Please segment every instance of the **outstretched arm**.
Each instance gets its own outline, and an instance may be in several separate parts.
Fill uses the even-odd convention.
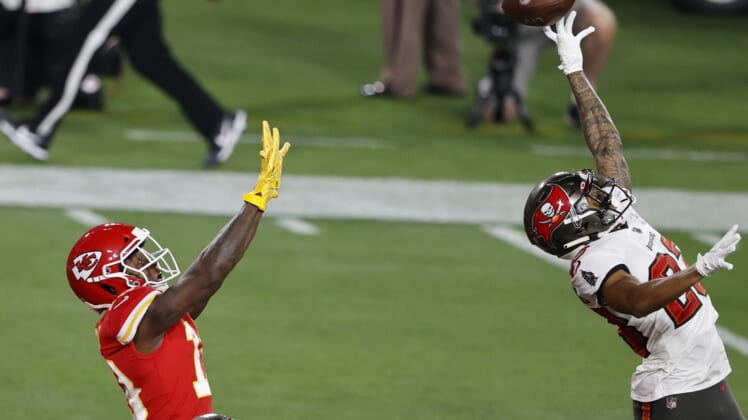
[[[158,348],[165,332],[188,312],[194,319],[201,313],[210,298],[221,286],[228,275],[243,256],[254,236],[263,213],[269,200],[278,196],[283,159],[290,146],[287,142],[281,149],[279,134],[277,128],[271,132],[267,122],[263,122],[262,150],[260,154],[262,160],[258,183],[253,191],[244,195],[245,202],[240,210],[224,227],[190,266],[179,281],[154,299],[140,324],[134,340],[137,350],[148,353]]]
[[[548,26],[544,28],[545,35],[556,43],[561,62],[560,69],[565,73],[570,84],[578,106],[585,139],[586,143],[596,162],[597,171],[601,174],[615,179],[619,185],[631,190],[631,179],[626,161],[623,155],[623,148],[620,134],[606,108],[583,71],[583,58],[581,48],[581,41],[588,35],[594,32],[594,27],[588,27],[574,36],[572,27],[577,13],[573,11],[566,18],[562,18],[555,24],[556,33]]]
[[[719,269],[731,270],[734,266],[724,259],[734,251],[742,237],[738,232],[738,225],[734,225],[705,255],[698,254],[696,263],[684,270],[666,277],[642,283],[624,270],[619,270],[607,278],[601,290],[602,297],[606,304],[616,311],[638,317],[642,317],[663,307],[672,302],[703,278],[709,276]]]

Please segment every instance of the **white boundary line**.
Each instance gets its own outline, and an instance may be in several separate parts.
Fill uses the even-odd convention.
[[[652,160],[672,160],[695,161],[736,162],[744,162],[748,161],[748,154],[738,151],[728,152],[704,150],[682,150],[660,149],[629,149],[627,148],[625,152],[627,159]],[[534,153],[547,156],[564,156],[589,157],[589,151],[586,147],[572,146],[537,145],[533,147]]]
[[[319,228],[315,225],[303,220],[298,218],[293,218],[283,217],[281,218],[275,218],[275,223],[279,226],[294,234],[306,236],[313,236],[319,234]]]
[[[717,328],[719,333],[725,344],[739,352],[745,356],[748,356],[748,339],[734,333],[727,329],[723,327],[718,325]]]
[[[66,216],[82,225],[87,227],[91,227],[108,222],[108,219],[87,209],[74,208],[70,208],[65,210]]]
[[[499,224],[515,226],[520,224],[525,199],[533,185],[392,178],[362,178],[294,175],[286,173],[280,196],[270,204],[270,217],[352,219],[441,223]],[[256,179],[257,174],[244,172],[60,167],[41,165],[0,165],[0,205],[57,208],[84,208],[92,210],[149,211],[233,216],[241,203],[241,197]],[[703,232],[722,233],[735,223],[748,230],[748,212],[738,210],[748,208],[748,193],[691,192],[661,189],[636,189],[639,213],[659,229],[691,232],[696,225]],[[112,186],[120,186],[113,194]]]
[[[309,136],[289,136],[287,140],[291,141],[295,147],[301,146],[327,148],[377,149],[393,149],[395,146],[374,138],[351,137]],[[131,141],[144,142],[198,142],[203,140],[195,132],[181,131],[170,131],[135,129],[125,131],[124,138]],[[240,138],[240,143],[247,144],[260,144],[260,139],[259,135],[253,135],[246,133]],[[287,136],[282,136],[285,140]]]
[[[741,162],[748,162],[748,153],[738,151],[728,152],[708,150],[637,149],[626,149],[626,156],[631,159],[661,160],[666,161],[676,160],[689,161]],[[306,136],[289,136],[295,146],[301,146],[327,148],[380,149],[394,149],[396,146],[377,139],[356,137]],[[141,142],[194,142],[203,141],[194,131],[177,131],[161,130],[132,129],[125,131],[124,136],[126,140]],[[546,156],[589,156],[589,151],[586,147],[572,146],[537,145],[532,147],[533,153]],[[247,144],[260,144],[259,135],[255,136],[245,133],[239,142]]]

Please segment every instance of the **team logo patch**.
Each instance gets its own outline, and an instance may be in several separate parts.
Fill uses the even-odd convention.
[[[670,397],[667,397],[665,403],[667,408],[671,410],[677,408],[677,397],[672,396],[668,396]]]
[[[102,255],[102,251],[90,251],[79,255],[73,260],[72,272],[76,279],[79,280],[88,281],[91,274],[98,265],[101,260]]]
[[[539,206],[534,215],[533,222],[535,233],[543,238],[548,243],[550,243],[551,236],[554,231],[563,221],[569,213],[571,204],[569,197],[563,189],[556,185],[552,185],[551,191],[546,200],[543,204]]]
[[[596,283],[598,278],[592,272],[581,270],[581,274],[584,280],[592,286],[595,286]]]

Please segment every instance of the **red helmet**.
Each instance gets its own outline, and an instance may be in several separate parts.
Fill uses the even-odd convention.
[[[146,285],[159,289],[168,287],[167,282],[180,274],[176,261],[168,248],[161,248],[159,243],[152,238],[148,230],[121,223],[107,223],[95,227],[86,232],[73,246],[68,257],[66,272],[70,286],[75,294],[92,309],[98,312],[108,309],[118,295],[134,287]],[[139,250],[150,261],[142,267],[135,267],[126,263],[126,259]],[[158,268],[159,274],[157,279],[151,281],[144,271],[154,266]]]

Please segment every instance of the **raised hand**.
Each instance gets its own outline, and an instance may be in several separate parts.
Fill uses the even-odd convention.
[[[705,255],[698,254],[695,266],[700,275],[704,277],[709,276],[719,269],[724,268],[728,270],[732,270],[733,264],[727,262],[725,258],[736,250],[736,247],[742,236],[738,232],[738,226],[736,223]]]
[[[278,197],[282,172],[283,159],[290,148],[290,143],[285,142],[282,148],[280,146],[280,136],[277,128],[273,128],[272,133],[267,121],[263,121],[262,144],[262,149],[259,153],[261,158],[261,167],[257,183],[255,187],[251,192],[244,194],[243,198],[246,202],[254,205],[260,210],[265,211],[268,202],[272,199]]]
[[[573,26],[576,15],[576,11],[571,11],[568,16],[560,18],[555,24],[556,31],[554,32],[550,26],[545,26],[543,30],[546,36],[556,44],[561,63],[559,67],[566,75],[583,70],[583,56],[581,48],[581,41],[587,36],[596,30],[592,25],[575,35],[573,33]]]

